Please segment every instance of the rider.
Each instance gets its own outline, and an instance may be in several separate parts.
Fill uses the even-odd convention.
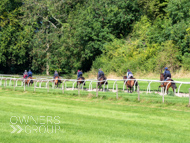
[[[57,71],[55,71],[54,74],[54,80],[57,76],[59,79],[59,75]]]
[[[28,75],[28,77],[32,77],[32,73],[31,70],[29,70]]]
[[[25,70],[25,72],[23,73],[23,77],[25,80],[28,76],[27,70]]]
[[[167,67],[165,67],[164,76],[164,81],[165,81],[169,78],[171,78],[171,74]]]
[[[83,75],[82,71],[78,70],[77,75],[77,81],[81,76],[82,78],[82,73]]]
[[[57,71],[55,71],[54,74],[54,80],[57,76],[58,78],[58,82],[61,83],[62,83],[60,79],[59,80],[59,75]]]
[[[129,78],[133,77],[133,74],[132,73],[128,68],[127,73],[127,79],[131,79]]]
[[[97,78],[99,81],[100,77],[104,76],[104,72],[100,69],[99,69],[97,77]]]

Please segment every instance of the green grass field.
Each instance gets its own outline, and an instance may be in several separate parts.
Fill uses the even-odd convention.
[[[23,93],[23,88],[17,87],[15,92],[12,87],[7,88],[0,88],[0,123],[1,127],[0,134],[0,142],[6,143],[11,142],[19,142],[17,143],[26,142],[59,142],[63,143],[72,142],[82,143],[113,142],[139,142],[172,142],[170,143],[179,142],[189,142],[190,138],[189,133],[190,135],[190,109],[188,106],[188,98],[181,98],[173,96],[166,96],[164,105],[162,102],[162,97],[155,94],[141,94],[141,102],[137,101],[137,93],[130,94],[128,93],[119,92],[119,100],[115,100],[115,93],[109,92],[99,92],[98,98],[95,97],[95,92],[81,92],[80,98],[77,94],[77,91],[65,91],[64,95],[60,89],[50,89],[48,94],[46,89],[37,89],[34,94],[32,87],[27,87],[27,91]],[[16,133],[19,131],[18,126],[23,129],[20,133]],[[23,117],[28,118],[28,122],[22,119]],[[14,130],[12,126],[14,126],[17,130],[13,133]]]

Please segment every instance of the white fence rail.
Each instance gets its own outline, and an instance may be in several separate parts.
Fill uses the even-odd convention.
[[[14,85],[12,83],[13,81],[17,83],[15,85],[17,88],[18,84],[18,81],[24,81],[22,82],[21,82],[21,86],[24,86],[23,82],[27,79],[19,78],[14,78],[0,77],[0,85],[1,87],[4,79],[7,82],[4,82],[4,86],[10,86]],[[54,88],[54,79],[51,79],[40,78],[36,79],[32,79],[35,84],[36,82],[35,86],[38,88],[42,88],[42,83],[45,82],[46,84],[46,88],[47,88],[49,83],[52,83],[52,88]],[[143,81],[148,82],[147,91],[147,93],[151,93],[151,83],[161,83],[166,82],[166,81],[151,80],[143,79],[135,79],[135,82]],[[114,81],[113,86],[113,92],[116,87],[118,81],[123,81],[123,90],[124,92],[126,82],[134,79],[125,79],[121,80],[115,79],[108,79],[104,81],[110,82],[108,81]],[[67,79],[59,79],[66,85],[64,85],[65,87],[63,88],[67,89],[67,82],[72,82],[72,90],[74,90],[74,87],[77,82],[78,81],[82,81],[84,80]],[[101,82],[93,79],[88,79],[83,81],[86,81],[82,83],[82,90],[85,82],[90,82],[89,85],[89,91],[93,91],[92,84],[94,82],[96,83]],[[180,89],[183,83],[184,84],[189,84],[190,86],[190,82],[171,81],[168,81],[167,80],[167,85],[166,88],[169,84],[170,83],[176,83],[180,84],[178,88],[178,94],[180,93]],[[103,91],[105,91],[105,83],[103,86]],[[107,88],[108,90],[108,86],[107,84]],[[134,89],[135,91],[135,87],[134,85]],[[8,83],[9,80],[9,85]],[[166,95],[166,90],[165,93]]]
[[[141,81],[148,82],[147,91],[147,93],[151,93],[151,83],[160,83],[167,82],[166,89],[168,88],[169,83],[176,83],[180,84],[178,88],[178,96],[179,94],[180,88],[182,85],[183,84],[189,84],[190,86],[190,82],[171,81],[160,81],[156,80],[138,79],[125,79],[121,80],[113,79],[106,79],[108,80],[103,80],[108,82],[110,81],[114,81],[113,86],[113,92],[115,88],[116,90],[116,97],[118,100],[118,82],[121,81],[123,82],[123,92],[125,87],[126,82],[131,80],[135,80],[135,83]],[[64,90],[67,89],[67,82],[72,82],[72,90],[74,90],[74,87],[78,80],[79,81],[84,81],[82,85],[82,89],[83,91],[83,87],[86,82],[90,82],[89,85],[89,90],[87,91],[91,91],[93,90],[92,83],[95,82],[96,84],[96,96],[98,96],[98,82],[103,82],[92,79],[83,80],[67,79],[58,79],[62,81],[62,89],[64,94]],[[10,86],[14,86],[14,90],[18,85],[18,81],[21,81],[21,87],[24,87],[24,91],[26,90],[25,86],[27,86],[24,84],[27,79],[19,78],[12,78],[2,77],[4,76],[0,77],[0,86],[5,86],[3,87]],[[41,83],[45,83],[45,88],[47,88],[48,93],[49,91],[49,83],[52,83],[52,89],[54,89],[55,88],[54,79],[39,78],[37,79],[32,79],[34,84],[34,91],[36,91],[36,88],[43,88]],[[164,95],[166,95],[166,91],[165,89],[165,93],[162,91],[164,91],[162,87],[161,90],[161,92],[163,97],[162,102],[164,102]],[[138,90],[137,88],[138,96],[138,100],[140,100],[140,92],[139,94],[140,88],[138,84]],[[189,90],[189,106],[190,104],[190,88]],[[78,87],[78,93],[80,96],[80,87]],[[103,86],[103,91],[105,91],[105,82]],[[108,90],[108,86],[107,84],[107,88]],[[135,87],[134,85],[134,89],[135,91]],[[14,84],[12,83],[13,81],[14,83]],[[3,82],[4,80],[4,84]],[[175,92],[174,93],[175,95]]]

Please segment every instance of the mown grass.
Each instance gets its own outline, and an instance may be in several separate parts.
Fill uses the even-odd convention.
[[[14,92],[12,88],[4,89],[4,88],[0,90],[0,122],[1,126],[0,135],[0,142],[47,142],[75,142],[79,143],[108,142],[117,142],[121,143],[132,142],[189,142],[190,138],[189,134],[190,130],[189,126],[190,122],[190,110],[187,106],[187,98],[182,98],[170,96],[166,96],[166,104],[161,104],[161,96],[150,94],[148,95],[142,94],[140,103],[137,100],[137,94],[128,94],[120,92],[119,95],[119,100],[115,100],[115,93],[99,92],[99,96],[97,99],[94,92],[82,92],[79,98],[77,91],[65,91],[65,95],[61,93],[62,91],[58,89],[50,89],[49,94],[43,89],[37,89],[35,93],[29,87],[25,93],[19,87]],[[58,117],[60,122],[58,125],[61,129],[56,132],[50,133],[45,132],[41,127],[41,132],[32,130],[31,133],[26,133],[25,130],[20,133],[10,133],[13,131],[10,120],[12,116],[21,117],[32,116],[35,120],[41,116],[46,116],[42,122],[45,122],[47,116]],[[28,124],[31,128],[34,127],[39,129],[42,125],[33,121]],[[17,125],[24,129],[26,128],[26,124],[23,121],[21,125],[18,119]],[[16,118],[12,118],[12,123],[16,123]],[[54,118],[52,121],[55,122]]]

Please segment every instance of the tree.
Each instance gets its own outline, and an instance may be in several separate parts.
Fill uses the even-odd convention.
[[[0,66],[3,71],[7,73],[17,73],[25,69],[30,62],[30,60],[28,57],[29,52],[28,45],[28,41],[30,38],[30,34],[28,34],[28,30],[24,28],[24,27],[21,23],[22,18],[21,17],[23,13],[20,10],[20,9],[22,5],[22,1],[20,0],[3,0],[0,5],[0,20],[1,18],[0,25],[0,62]]]

